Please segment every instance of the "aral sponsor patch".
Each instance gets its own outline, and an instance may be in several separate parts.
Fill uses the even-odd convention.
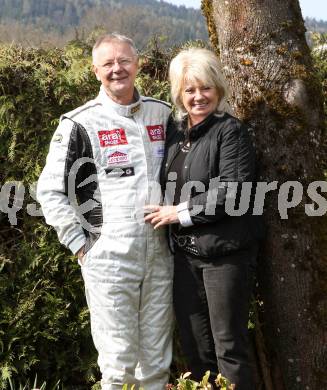
[[[150,142],[160,141],[164,141],[165,137],[164,130],[164,128],[162,124],[158,124],[160,125],[156,125],[146,126],[150,140],[152,141]]]
[[[106,168],[105,170],[106,174],[110,177],[123,177],[134,176],[135,174],[134,167],[127,167],[125,168]]]
[[[123,128],[116,128],[118,129],[106,130],[102,130],[98,131],[98,135],[100,142],[100,146],[103,147],[110,147],[120,145],[127,145],[128,143],[125,131]]]
[[[110,165],[114,165],[126,163],[129,163],[129,154],[124,152],[117,150],[108,155],[108,164]]]

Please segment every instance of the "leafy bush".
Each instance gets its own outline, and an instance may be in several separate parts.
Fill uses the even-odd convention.
[[[53,230],[43,223],[43,219],[29,216],[26,211],[26,205],[36,203],[33,199],[33,186],[25,197],[24,206],[17,216],[17,226],[11,226],[6,216],[1,213],[0,230],[0,309],[2,314],[0,321],[0,345],[1,349],[0,368],[0,388],[6,388],[9,377],[22,382],[34,376],[36,370],[43,379],[54,385],[58,379],[78,384],[82,381],[91,381],[96,375],[95,353],[89,334],[88,314],[83,295],[83,286],[78,266],[70,254],[61,247]],[[13,180],[21,181],[27,189],[37,180],[44,162],[51,136],[58,122],[59,115],[82,103],[96,92],[97,87],[90,70],[89,60],[90,48],[80,43],[67,46],[64,51],[55,49],[47,51],[9,46],[1,46],[0,51],[0,85],[2,91],[0,117],[0,152],[1,184]]]
[[[189,379],[190,372],[183,374],[176,380],[176,385],[170,384],[166,384],[166,390],[210,390],[213,388],[211,383],[209,382],[210,372],[211,371],[207,371],[200,382]],[[29,381],[24,385],[20,384],[16,387],[9,378],[10,390],[64,390],[63,386],[61,386],[59,381],[50,389],[45,381],[38,389],[37,386],[37,375],[34,381],[33,389],[31,389]],[[219,374],[215,380],[215,384],[219,386],[220,390],[232,390],[236,387],[220,374]],[[132,385],[125,384],[122,386],[122,390],[136,390],[136,386],[134,384]],[[101,390],[100,382],[98,382],[92,386],[92,390]],[[140,390],[144,390],[141,386]]]
[[[60,381],[59,381],[53,386],[49,387],[46,382],[43,382],[41,386],[38,387],[38,379],[36,374],[36,376],[33,385],[31,386],[29,381],[26,382],[28,383],[23,384],[19,383],[17,386],[9,377],[8,381],[9,385],[9,390],[57,390],[61,390],[64,388],[60,385]]]
[[[213,385],[209,382],[210,372],[211,371],[207,371],[200,382],[197,382],[188,378],[192,374],[189,372],[181,375],[177,380],[177,385],[167,385],[167,390],[209,390],[213,389]],[[233,390],[235,387],[229,380],[225,378],[220,374],[219,374],[214,383],[219,386],[220,390]]]

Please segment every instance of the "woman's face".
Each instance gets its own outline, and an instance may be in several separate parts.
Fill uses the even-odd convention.
[[[189,116],[191,126],[194,126],[202,121],[217,108],[219,101],[219,97],[216,88],[214,87],[207,86],[202,83],[197,81],[191,82],[187,81],[184,85],[182,92],[182,102]]]

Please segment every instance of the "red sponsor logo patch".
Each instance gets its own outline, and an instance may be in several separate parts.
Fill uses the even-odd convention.
[[[98,131],[98,135],[100,142],[100,146],[103,147],[107,147],[120,145],[124,145],[128,144],[125,131],[124,129],[120,128],[121,129],[103,130]]]
[[[159,124],[161,125],[146,126],[151,142],[160,141],[164,141],[165,138],[164,129],[163,125]]]
[[[108,164],[116,164],[129,162],[129,159],[128,154],[118,151],[116,151],[108,156]]]

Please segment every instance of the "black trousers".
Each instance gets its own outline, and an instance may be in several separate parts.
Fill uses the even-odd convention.
[[[218,371],[236,385],[236,390],[255,390],[248,350],[248,329],[249,302],[251,296],[256,263],[257,247],[250,248],[233,254],[212,260],[199,259],[177,249],[175,256],[174,285],[174,307],[183,351],[193,378],[197,380],[201,379],[207,370],[211,370],[211,377],[216,378]]]

